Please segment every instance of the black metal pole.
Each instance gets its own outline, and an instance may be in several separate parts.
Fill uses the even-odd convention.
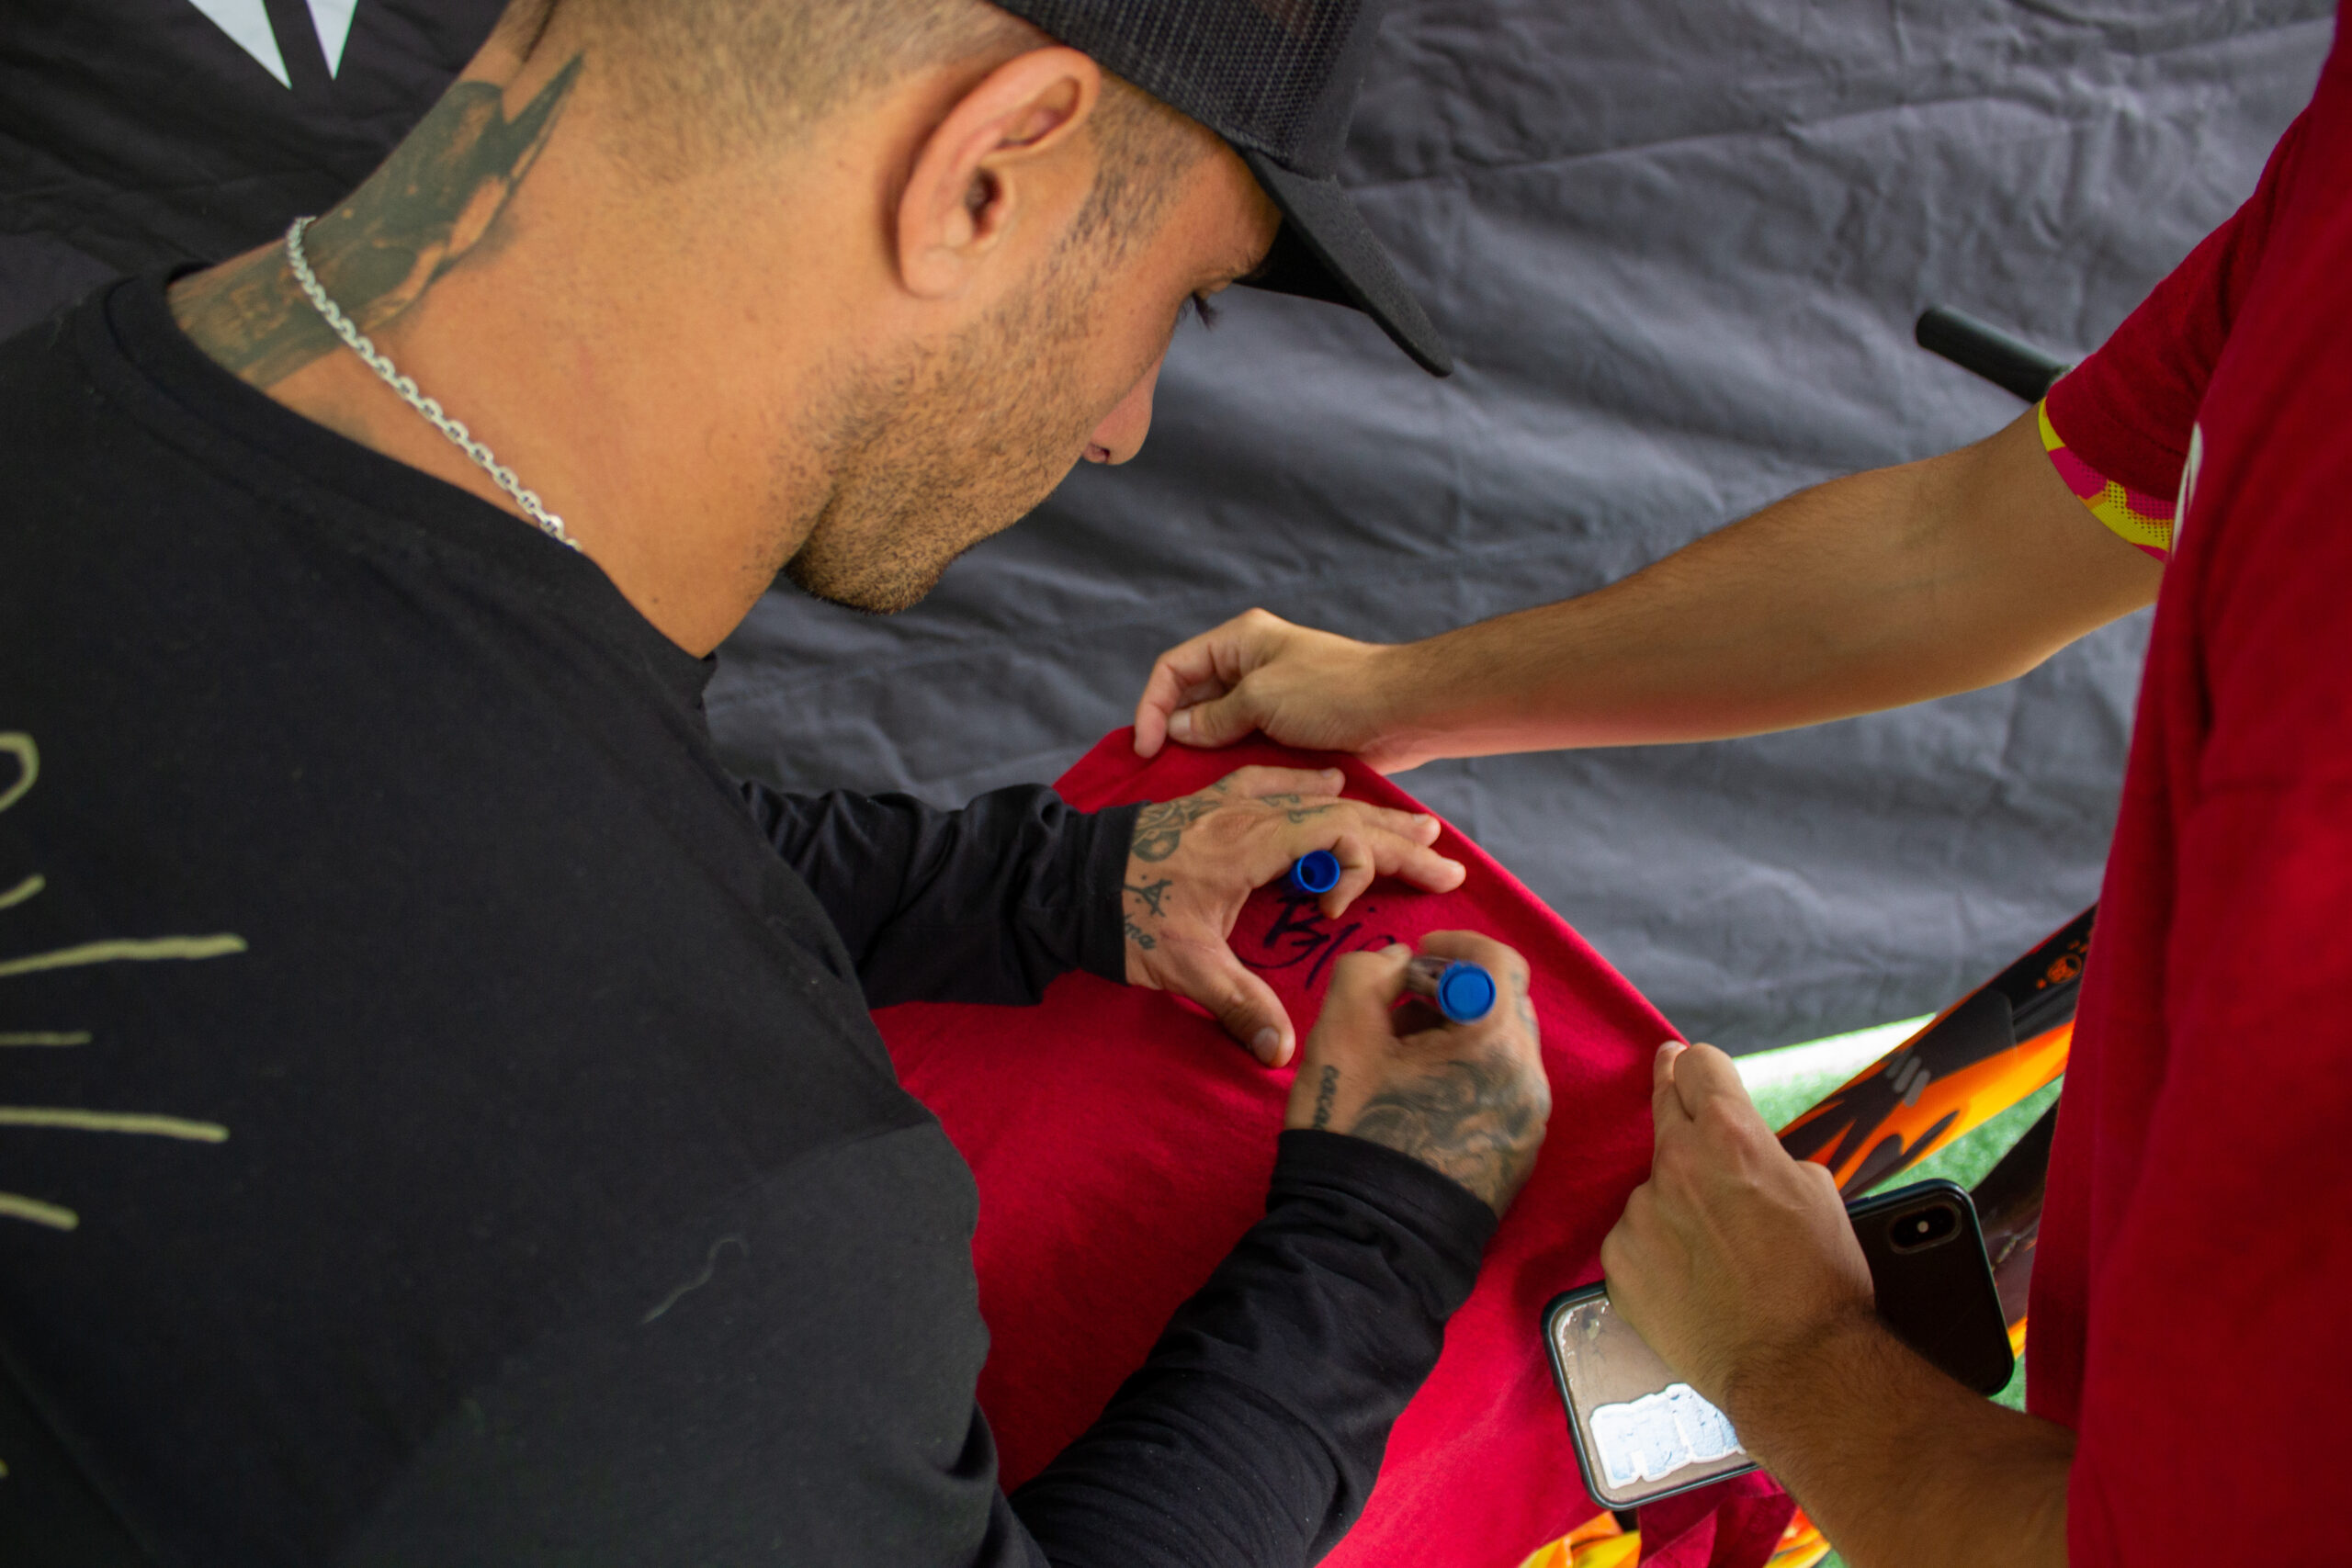
[[[1918,319],[1915,333],[1917,344],[2030,402],[2039,401],[2071,366],[1980,320],[1947,306],[1929,307]]]

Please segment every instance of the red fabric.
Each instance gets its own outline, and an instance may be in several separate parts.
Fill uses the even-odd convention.
[[[2352,996],[2352,66],[2339,36],[2311,107],[2281,145],[2255,199],[2079,372],[2080,396],[2188,377],[2155,424],[2155,404],[2118,396],[2102,415],[2133,429],[2109,452],[2095,420],[2064,430],[2095,468],[2121,474],[2127,451],[2186,447],[2193,411],[2200,452],[2157,608],[2123,800],[2064,1095],[2031,1289],[2030,1406],[2079,1430],[2068,1514],[2075,1568],[2177,1561],[2224,1517],[2241,1528],[2233,1560],[2290,1564],[2352,1557],[2333,1489],[2352,1468],[2352,1357],[2343,1334],[2352,1293],[2352,1171],[2345,1156],[2352,1098],[2345,1025]]]
[[[1073,973],[1056,982],[1037,1010],[912,1004],[876,1014],[904,1083],[936,1113],[975,1171],[981,1202],[974,1248],[983,1313],[994,1337],[979,1398],[999,1438],[1007,1485],[1026,1480],[1091,1421],[1167,1321],[1260,1214],[1292,1074],[1261,1069],[1200,1010],[1170,997]],[[1264,970],[1304,1034],[1314,1021],[1334,954],[1442,929],[1480,929],[1529,956],[1555,1108],[1538,1167],[1498,1233],[1475,1294],[1452,1322],[1438,1367],[1396,1426],[1368,1510],[1329,1563],[1508,1568],[1597,1511],[1582,1488],[1538,1335],[1539,1309],[1555,1292],[1599,1277],[1598,1246],[1650,1160],[1649,1057],[1674,1030],[1567,926],[1450,827],[1440,848],[1471,868],[1464,888],[1442,897],[1382,881],[1334,924],[1266,889],[1254,896],[1233,933],[1235,951]],[[1110,736],[1058,782],[1064,797],[1085,808],[1186,795],[1248,763],[1345,767],[1351,797],[1413,807],[1401,790],[1352,761],[1292,752],[1261,741],[1210,754],[1172,747],[1148,765],[1136,759],[1125,729]],[[1717,1562],[1753,1568],[1770,1551]]]
[[[1778,1547],[1796,1509],[1792,1498],[1761,1472],[1750,1472],[1706,1488],[1671,1497],[1640,1510],[1641,1568],[1740,1568],[1766,1562]]]

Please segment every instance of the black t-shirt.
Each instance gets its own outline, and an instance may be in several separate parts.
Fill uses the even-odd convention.
[[[1469,1192],[1400,1155],[1329,1134],[1285,1134],[1267,1213],[1089,1434],[1009,1506],[972,1393],[986,1348],[969,1255],[975,1188],[935,1120],[899,1087],[867,1007],[918,998],[1023,1002],[1069,967],[1121,973],[1118,893],[1132,814],[1075,814],[1045,789],[1003,790],[950,814],[899,797],[785,797],[726,775],[700,712],[708,671],[639,618],[593,562],[483,502],[310,423],[219,370],[176,331],[153,276],[121,284],[0,347],[0,1355],[85,1480],[158,1562],[194,1564],[1299,1562],[1329,1547],[1363,1503],[1391,1420],[1428,1370],[1493,1223]]]

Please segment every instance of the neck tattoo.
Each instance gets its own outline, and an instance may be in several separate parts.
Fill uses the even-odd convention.
[[[581,548],[568,533],[560,517],[548,511],[534,491],[522,484],[513,470],[499,461],[485,444],[474,438],[464,423],[447,413],[438,400],[421,392],[413,378],[399,372],[394,365],[329,297],[305,257],[301,236],[314,219],[304,217],[294,220],[284,239],[289,266],[300,288],[328,325],[379,378],[441,434],[482,468],[544,534],[574,550]]]

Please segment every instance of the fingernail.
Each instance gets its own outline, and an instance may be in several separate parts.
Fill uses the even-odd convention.
[[[1401,942],[1393,942],[1384,950],[1384,954],[1392,956],[1399,954],[1410,955],[1414,950],[1410,945]]]
[[[1169,734],[1174,739],[1188,741],[1193,738],[1193,723],[1191,709],[1179,709],[1170,716],[1167,727]]]
[[[1270,1026],[1258,1032],[1253,1040],[1253,1049],[1261,1061],[1268,1065],[1272,1065],[1279,1051],[1281,1036],[1278,1031]]]

